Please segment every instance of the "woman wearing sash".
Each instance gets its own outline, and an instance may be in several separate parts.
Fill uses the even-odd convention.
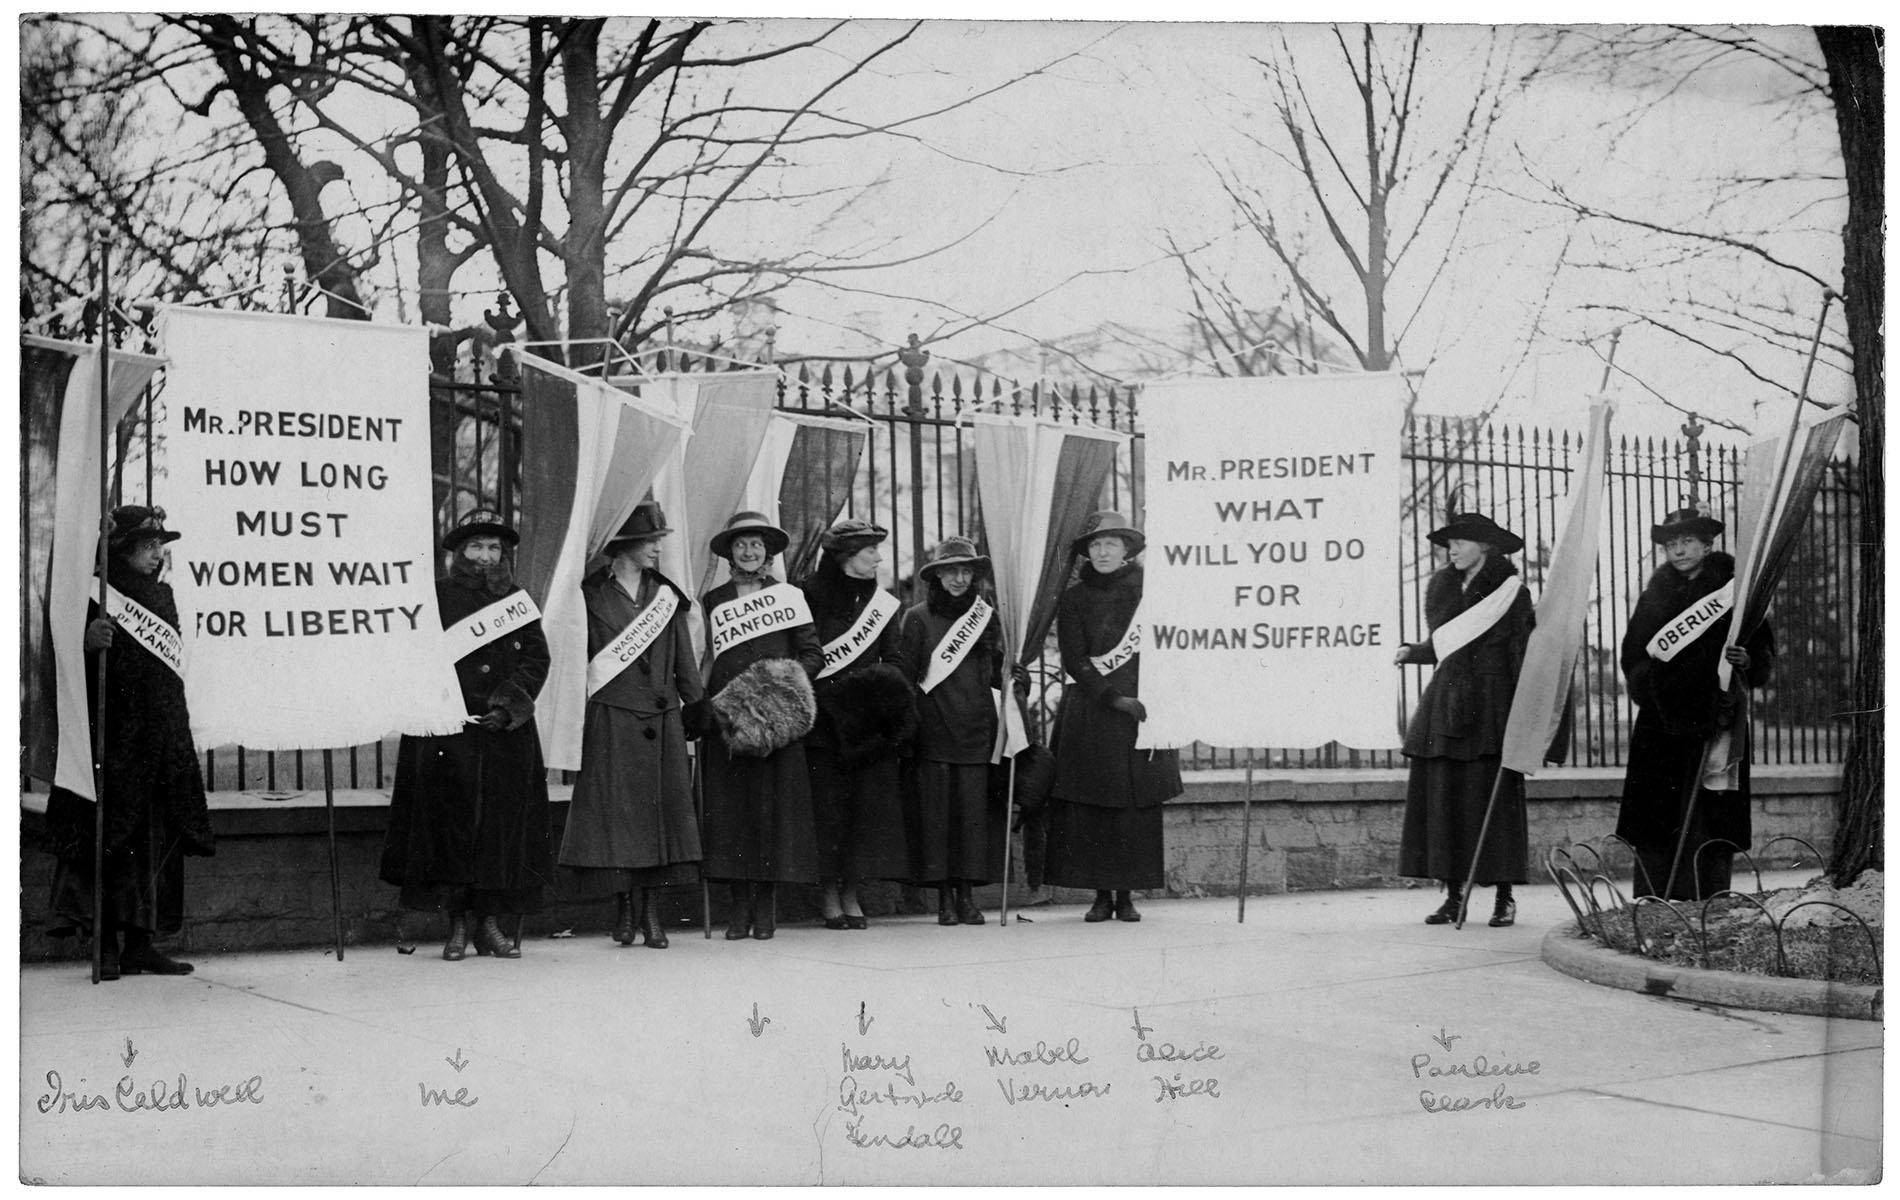
[[[989,881],[1004,861],[1004,817],[992,794],[991,758],[996,744],[1003,646],[993,607],[981,583],[989,577],[990,563],[969,538],[949,537],[935,547],[918,573],[926,596],[905,612],[899,638],[903,674],[917,685],[919,722],[904,810],[911,843],[911,879],[937,887],[940,925],[983,924],[986,919],[972,898],[972,887]]]
[[[714,554],[729,560],[731,578],[702,597],[711,663],[706,682],[707,699],[689,710],[689,724],[702,735],[702,762],[704,875],[730,883],[731,907],[726,939],[769,939],[775,935],[777,886],[781,883],[811,883],[817,879],[817,856],[803,742],[816,713],[810,680],[822,667],[822,654],[803,593],[768,574],[770,559],[786,550],[790,537],[758,512],[740,512],[709,543]]]
[[[401,888],[400,903],[406,910],[446,910],[450,927],[442,954],[444,960],[461,961],[472,939],[478,955],[518,959],[520,948],[502,933],[496,918],[538,912],[551,871],[546,777],[534,715],[535,701],[549,671],[550,654],[533,601],[515,583],[506,551],[519,543],[518,534],[494,511],[478,509],[467,514],[442,540],[452,560],[447,574],[436,581],[437,604],[469,717],[462,732],[440,736],[404,736],[400,743],[380,878]]]
[[[908,849],[900,800],[900,753],[915,735],[917,716],[912,687],[898,665],[898,620],[901,602],[876,582],[886,530],[859,518],[845,518],[822,535],[820,564],[801,584],[823,652],[823,664],[815,682],[818,717],[805,743],[818,845],[822,913],[827,929],[867,929],[858,894],[858,884],[871,879],[906,879],[909,875]]]
[[[1056,779],[1048,806],[1048,846],[1044,880],[1055,886],[1092,889],[1096,894],[1085,921],[1140,921],[1131,891],[1165,887],[1162,803],[1182,793],[1177,751],[1136,749],[1138,725],[1147,717],[1139,695],[1139,626],[1135,619],[1143,591],[1143,569],[1131,560],[1142,552],[1146,540],[1121,514],[1105,510],[1091,515],[1071,551],[1087,558],[1058,603],[1056,623],[1062,667],[1072,681],[1061,696],[1052,748],[1056,759]]]
[[[1749,848],[1752,835],[1746,721],[1733,719],[1743,709],[1743,689],[1763,686],[1771,675],[1777,647],[1765,621],[1744,642],[1724,649],[1731,617],[1735,563],[1731,555],[1711,549],[1724,524],[1691,507],[1669,514],[1652,531],[1652,540],[1663,548],[1668,560],[1654,571],[1637,602],[1621,646],[1620,663],[1638,713],[1629,742],[1627,770],[1616,833],[1634,846],[1640,865],[1634,880],[1635,895],[1661,895],[1667,887],[1669,899],[1698,899],[1729,888],[1732,854]],[[1693,780],[1709,738],[1734,722],[1741,738],[1738,787],[1724,792],[1699,789],[1681,864],[1674,866],[1675,886],[1668,887]],[[1733,668],[1729,689],[1722,688],[1717,671],[1724,660]]]
[[[1446,549],[1451,563],[1429,577],[1424,604],[1429,639],[1398,648],[1397,664],[1437,664],[1414,713],[1402,749],[1411,762],[1400,849],[1399,874],[1443,881],[1448,896],[1425,920],[1429,925],[1455,922],[1500,767],[1505,726],[1534,618],[1532,601],[1507,556],[1522,549],[1522,539],[1481,514],[1453,515],[1429,540]],[[1526,881],[1527,823],[1522,776],[1510,771],[1501,787],[1472,881],[1497,887],[1490,927],[1514,924],[1513,884]]]
[[[94,802],[57,787],[50,795],[46,817],[49,840],[56,859],[48,933],[58,936],[78,934],[100,937],[103,980],[138,974],[178,975],[192,972],[191,964],[169,958],[152,945],[154,936],[176,933],[183,925],[183,855],[213,855],[214,841],[199,762],[194,752],[178,650],[179,618],[171,587],[157,578],[165,556],[164,545],[181,535],[164,529],[162,508],[126,506],[113,510],[107,544],[108,614],[90,603],[84,638],[90,716],[96,721],[99,655],[105,658],[104,738],[105,846],[101,912],[93,912]]]
[[[581,583],[588,616],[588,695],[579,772],[558,861],[606,883],[617,899],[614,941],[632,946],[636,930],[635,891],[639,896],[638,924],[648,948],[663,949],[669,944],[655,903],[664,887],[698,882],[700,851],[682,709],[704,698],[686,616],[691,606],[682,590],[657,570],[662,539],[671,531],[657,502],[642,502],[604,550],[612,561]]]

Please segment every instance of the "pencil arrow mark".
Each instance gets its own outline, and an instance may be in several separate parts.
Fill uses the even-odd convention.
[[[132,1065],[138,1053],[134,1047],[129,1035],[126,1040],[125,1052],[121,1056],[124,1065],[129,1069]]]
[[[1146,1042],[1146,1033],[1152,1031],[1153,1027],[1146,1026],[1140,1020],[1138,1008],[1134,1008],[1135,1025],[1132,1028],[1137,1034],[1139,1041]]]
[[[1000,1019],[996,1017],[986,1005],[978,1005],[984,1013],[991,1028],[1000,1033],[1006,1033],[1005,1023],[1007,1018]]]
[[[865,1035],[868,1031],[870,1024],[874,1022],[875,1018],[868,1017],[865,1002],[861,1001],[860,1010],[858,1017],[858,1024],[861,1036]]]
[[[469,1064],[468,1060],[461,1058],[461,1052],[459,1046],[453,1056],[445,1057],[445,1060],[459,1075]]]
[[[770,1023],[771,1017],[759,1017],[758,1004],[755,1000],[752,1009],[752,1017],[747,1020],[754,1038],[761,1037],[765,1025]]]
[[[1449,1035],[1442,1025],[1438,1035],[1434,1035],[1432,1039],[1448,1052],[1450,1051],[1452,1042],[1459,1040],[1462,1035]]]

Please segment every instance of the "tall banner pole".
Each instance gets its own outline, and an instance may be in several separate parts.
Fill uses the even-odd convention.
[[[998,624],[1003,626],[1002,684],[998,715],[999,724],[998,735],[1008,761],[1005,801],[1005,819],[1003,824],[1001,877],[1002,883],[1000,925],[1007,929],[1009,922],[1009,893],[1011,858],[1011,828],[1014,817],[1014,788],[1016,772],[1015,756],[1008,754],[1007,707],[1013,700],[1013,682],[1010,669],[1015,662],[1009,631],[998,610]]]
[[[702,732],[696,745],[694,755],[693,784],[695,807],[703,853],[705,839],[704,828],[704,796],[703,771],[707,740]],[[710,885],[702,864],[701,877],[701,895],[702,929],[704,939],[711,939],[710,906]]]
[[[344,960],[345,950],[341,914],[341,890],[336,828],[336,813],[334,787],[333,749],[326,747],[323,752],[325,798],[333,919],[333,930],[336,960],[340,963]]]
[[[1251,841],[1250,833],[1251,811],[1254,783],[1254,753],[1250,747],[1247,757],[1243,798],[1242,844],[1239,873],[1237,923],[1244,923],[1248,885],[1248,871]]]
[[[99,490],[100,522],[97,544],[98,613],[107,620],[108,537],[110,530],[110,515],[107,510],[107,482],[106,467],[110,443],[109,358],[110,311],[108,243],[102,236],[97,243],[98,295]],[[93,730],[94,803],[95,807],[92,892],[93,938],[91,958],[91,979],[95,986],[103,979],[103,938],[109,933],[116,938],[117,929],[108,930],[104,912],[104,865],[106,778],[104,766],[105,710],[108,652],[102,648],[97,661]]]

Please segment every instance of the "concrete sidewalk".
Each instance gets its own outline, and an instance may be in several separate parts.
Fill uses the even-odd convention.
[[[621,949],[603,937],[530,940],[520,961],[441,962],[438,948],[352,947],[341,965],[320,951],[202,957],[190,978],[136,977],[94,987],[76,964],[24,969],[21,983],[20,1176],[50,1183],[945,1183],[1790,1183],[1880,1169],[1882,1028],[1874,1023],[1715,1010],[1597,987],[1557,975],[1536,957],[1544,931],[1570,915],[1553,888],[1521,888],[1518,926],[1487,929],[1488,892],[1463,932],[1421,923],[1438,898],[1428,891],[1325,892],[1253,897],[1243,926],[1231,900],[1147,901],[1142,924],[1084,925],[1077,907],[1029,909],[1027,923],[941,929],[925,917],[882,921],[863,933],[785,926],[774,941],[732,944],[676,930],[671,950]]]

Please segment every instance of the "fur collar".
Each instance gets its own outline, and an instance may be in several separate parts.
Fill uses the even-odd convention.
[[[1705,594],[1717,590],[1734,578],[1735,560],[1728,552],[1712,551],[1705,557],[1701,573],[1694,579],[1688,579],[1666,561],[1656,568],[1645,585],[1645,593],[1654,593],[1664,596],[1679,593],[1685,596]]]
[[[936,616],[953,620],[961,617],[969,611],[981,591],[974,582],[961,597],[951,597],[934,573],[926,578],[926,601],[929,612]]]
[[[1139,563],[1129,562],[1122,568],[1111,574],[1105,575],[1099,572],[1086,560],[1081,563],[1078,574],[1079,582],[1086,586],[1110,592],[1121,591],[1140,591],[1143,584],[1143,568]]]
[[[877,579],[857,579],[846,575],[832,555],[822,556],[817,567],[804,581],[802,586],[815,615],[820,612],[841,616],[851,616],[859,612],[879,586]]]

